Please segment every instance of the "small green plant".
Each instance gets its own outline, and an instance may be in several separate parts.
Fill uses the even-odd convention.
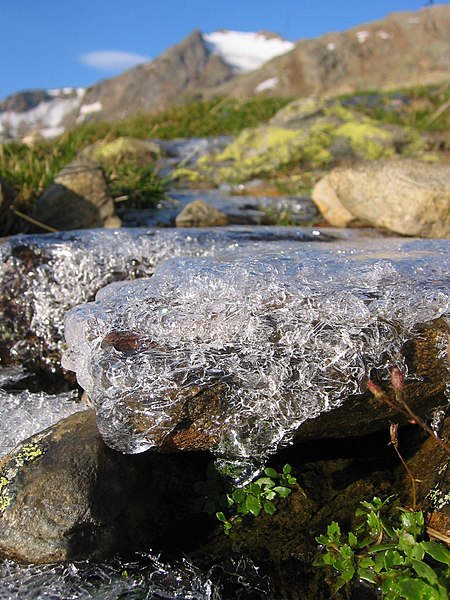
[[[116,202],[126,202],[126,208],[149,208],[154,207],[158,200],[164,197],[166,188],[166,182],[156,174],[152,167],[140,167],[131,161],[111,166],[105,167],[105,173],[111,194]]]
[[[230,491],[227,495],[228,512],[229,514],[228,519],[224,512],[220,511],[216,513],[217,519],[223,523],[224,533],[228,536],[233,525],[238,523],[241,519],[240,515],[252,515],[256,518],[263,511],[271,516],[277,511],[276,500],[281,498],[285,498],[291,494],[292,490],[292,486],[296,484],[296,478],[291,475],[292,467],[286,463],[281,473],[270,467],[264,468],[264,476],[259,478],[247,485]]]
[[[426,599],[433,600],[447,600],[450,589],[450,551],[440,542],[421,540],[425,532],[423,511],[408,510],[397,505],[392,496],[383,501],[376,496],[371,502],[361,502],[361,507],[355,513],[358,522],[355,528],[347,534],[343,533],[338,523],[333,521],[328,527],[326,533],[315,538],[321,547],[321,554],[314,564],[328,570],[335,592],[353,581],[363,581],[378,588],[387,600],[403,599],[414,600]]]

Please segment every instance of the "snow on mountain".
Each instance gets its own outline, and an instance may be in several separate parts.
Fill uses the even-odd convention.
[[[32,132],[39,132],[39,135],[45,138],[52,138],[64,132],[65,128],[64,122],[67,116],[78,110],[85,92],[85,88],[63,88],[61,89],[53,89],[46,92],[48,99],[41,102],[31,109],[23,111],[7,110],[0,112],[0,139],[20,139],[25,134],[29,134]]]
[[[226,63],[234,69],[236,73],[243,73],[258,69],[266,62],[273,58],[289,51],[294,47],[293,43],[273,34],[240,32],[226,30],[222,30],[207,34],[202,35],[204,40],[212,52],[220,55]]]

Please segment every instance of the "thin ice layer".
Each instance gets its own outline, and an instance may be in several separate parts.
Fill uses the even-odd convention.
[[[33,393],[27,391],[15,392],[6,392],[0,388],[0,456],[5,455],[16,447],[20,442],[34,434],[51,426],[60,420],[69,416],[74,413],[85,409],[85,406],[77,401],[77,391],[63,393],[56,395],[50,395],[43,392]]]
[[[362,393],[371,368],[382,370],[393,364],[402,365],[402,346],[416,325],[450,317],[449,273],[450,261],[448,241],[383,240],[381,251],[379,240],[367,242],[331,244],[304,244],[302,249],[278,245],[276,254],[246,250],[224,259],[206,258],[169,260],[158,268],[152,279],[113,284],[98,292],[97,301],[71,310],[66,318],[66,337],[69,348],[63,358],[64,367],[76,371],[78,380],[97,408],[99,428],[107,444],[123,452],[140,452],[160,443],[162,436],[170,434],[181,420],[184,404],[202,390],[216,390],[219,398],[203,433],[210,436],[215,454],[232,458],[263,457],[288,441],[303,422],[342,405],[351,394]]]
[[[18,360],[31,355],[35,363],[40,360],[40,366],[57,366],[60,358],[64,314],[68,309],[78,304],[92,300],[99,289],[114,281],[128,280],[151,275],[155,267],[166,259],[179,256],[196,256],[213,255],[250,246],[257,247],[278,239],[288,239],[295,243],[314,238],[310,230],[292,230],[280,228],[261,228],[257,230],[239,228],[226,230],[129,229],[115,230],[91,230],[41,235],[20,235],[11,237],[0,246],[0,280],[2,284],[0,295],[0,339]],[[329,239],[329,235],[321,234],[315,237]]]
[[[89,561],[81,561],[74,563],[39,565],[20,565],[9,560],[0,562],[0,599],[20,598],[22,600],[34,600],[46,598],[73,600],[117,600],[121,598],[138,598],[142,600],[150,600],[156,598],[171,600],[183,599],[188,600],[221,600],[220,590],[212,585],[207,576],[186,559],[173,564],[163,562],[156,556],[145,555],[136,557],[136,561],[126,563],[118,560],[100,563],[93,563]]]

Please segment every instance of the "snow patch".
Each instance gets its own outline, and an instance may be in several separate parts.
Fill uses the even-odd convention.
[[[334,51],[336,49],[336,45],[335,44],[330,42],[331,43],[327,43],[326,48],[329,51]]]
[[[269,37],[265,34],[261,33],[251,33],[224,30],[202,35],[204,40],[212,53],[221,55],[224,61],[236,72],[242,73],[258,69],[266,62],[273,58],[289,51],[294,47],[293,43],[278,37]]]
[[[356,33],[356,37],[359,43],[363,43],[367,40],[370,35],[370,32],[366,30],[362,30],[357,32]]]
[[[46,138],[51,138],[61,134],[64,130],[63,122],[66,116],[77,109],[84,94],[84,89],[77,89],[73,95],[74,90],[70,88],[71,97],[60,97],[69,93],[60,89],[60,96],[57,95],[57,90],[52,90],[48,93],[54,98],[50,100],[42,102],[32,109],[28,111],[19,113],[12,111],[4,111],[0,113],[0,136],[17,139],[22,137],[26,133],[32,131],[36,131]]]
[[[255,87],[255,91],[259,93],[264,91],[269,90],[276,88],[279,82],[279,78],[277,77],[273,77],[265,80],[260,83]]]
[[[98,112],[102,110],[102,103],[99,101],[98,101],[88,104],[82,105],[79,110],[79,115],[77,118],[77,123],[78,123],[82,122],[87,115],[93,114]]]
[[[389,39],[391,37],[389,33],[385,31],[379,31],[378,33],[377,31],[377,36],[382,39],[385,40]]]

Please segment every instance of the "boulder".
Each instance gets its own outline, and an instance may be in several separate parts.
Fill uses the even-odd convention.
[[[104,165],[113,165],[123,161],[128,161],[139,166],[143,167],[154,162],[161,153],[161,148],[156,143],[135,138],[123,136],[111,141],[99,141],[83,149],[80,153],[79,158],[96,161]]]
[[[39,222],[58,230],[68,230],[101,227],[120,227],[120,220],[115,214],[114,203],[110,196],[102,168],[98,163],[85,160],[76,160],[62,169],[53,182],[44,191],[36,203],[34,216]]]
[[[176,456],[148,453],[138,456],[129,456],[113,451],[104,444],[97,430],[94,411],[90,410],[68,417],[52,427],[26,440],[0,461],[0,554],[18,561],[40,563],[60,561],[86,557],[97,559],[138,551],[186,547],[202,531],[201,524],[204,518],[194,514],[191,509],[195,496],[194,483],[203,477],[206,458],[185,454]]]
[[[432,163],[410,159],[398,159],[361,163],[351,167],[335,169],[316,184],[312,196],[320,211],[331,225],[341,227],[363,223],[388,230],[402,235],[435,238],[450,238],[450,165],[441,163]]]
[[[404,127],[381,123],[337,101],[327,101],[314,98],[305,98],[292,102],[276,114],[269,123],[258,127],[244,130],[223,149],[202,157],[187,170],[195,176],[219,183],[224,181],[241,182],[260,176],[274,176],[283,166],[303,164],[309,168],[320,169],[343,161],[368,160],[393,157],[397,155],[422,156],[426,153],[427,143],[415,130]],[[180,175],[186,176],[186,168]],[[173,176],[178,176],[176,168]]]
[[[66,317],[65,334],[68,348],[63,356],[63,367],[72,370],[97,409],[99,429],[107,444],[120,451],[134,453],[153,447],[184,450],[207,449],[228,460],[265,460],[269,454],[296,438],[346,437],[384,429],[396,413],[389,405],[375,402],[367,389],[368,379],[375,379],[389,391],[390,368],[397,364],[407,373],[407,401],[422,416],[444,398],[449,379],[448,366],[444,358],[450,314],[448,272],[450,257],[445,242],[424,240],[396,240],[367,240],[344,243],[310,244],[305,248],[265,246],[222,256],[171,260],[159,265],[151,279],[108,285],[97,294],[96,302],[73,308]]]
[[[176,217],[175,222],[177,227],[207,227],[224,226],[228,224],[228,218],[224,213],[208,204],[200,199],[192,202],[185,206],[181,212]]]
[[[428,513],[427,528],[430,538],[447,541],[450,537],[450,480],[448,476],[450,444],[450,416],[444,420],[445,412],[445,406],[434,413],[439,415],[441,422],[438,426],[436,432],[447,445],[447,450],[432,437],[428,437],[409,461],[408,465],[416,481],[416,502]],[[413,497],[410,479],[405,472],[403,484],[409,504],[413,505]]]

